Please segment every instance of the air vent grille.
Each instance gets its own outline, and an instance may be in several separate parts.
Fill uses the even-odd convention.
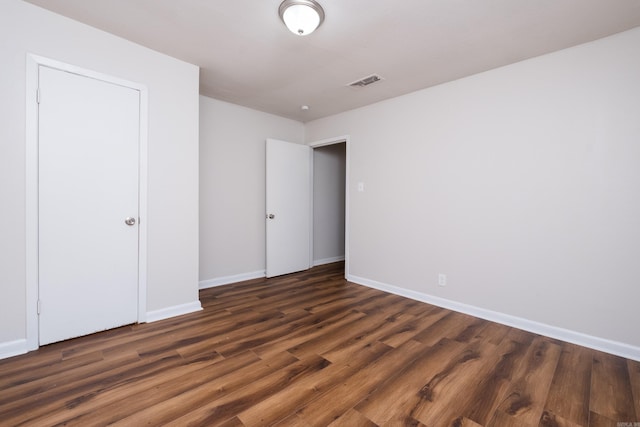
[[[350,83],[349,86],[354,87],[364,87],[371,84],[379,81],[383,78],[378,75],[374,74],[369,76],[368,76],[357,81]]]

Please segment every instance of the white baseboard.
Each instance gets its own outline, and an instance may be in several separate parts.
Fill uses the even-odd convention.
[[[266,277],[266,270],[260,270],[253,272],[240,274],[221,277],[212,279],[204,280],[199,282],[199,288],[200,290],[224,285],[253,279],[262,278]]]
[[[25,339],[16,340],[0,343],[0,359],[3,359],[15,356],[24,354],[28,352],[27,340]]]
[[[640,348],[632,345],[597,337],[574,331],[510,315],[470,305],[414,291],[356,276],[348,275],[347,280],[351,282],[412,299],[498,323],[553,338],[638,361],[640,361]]]
[[[202,310],[201,304],[199,300],[193,302],[174,306],[158,310],[152,311],[147,312],[146,322],[153,322],[185,314],[191,313]]]
[[[152,322],[169,318],[202,310],[202,307],[200,301],[194,301],[194,302],[166,308],[160,310],[152,311],[146,313],[146,322]],[[24,354],[33,349],[28,348],[27,342],[26,338],[12,341],[0,343],[0,359],[3,359]]]
[[[344,255],[342,256],[328,258],[316,260],[313,261],[313,267],[318,266],[346,260]]]

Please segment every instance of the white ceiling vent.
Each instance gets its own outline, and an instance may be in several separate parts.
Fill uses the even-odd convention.
[[[383,78],[378,75],[374,74],[369,76],[368,76],[357,81],[350,83],[349,86],[354,87],[364,87],[371,84],[379,81]]]

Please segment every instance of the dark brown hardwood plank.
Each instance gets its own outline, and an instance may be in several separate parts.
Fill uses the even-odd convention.
[[[476,338],[487,342],[496,345],[500,344],[505,338],[509,332],[512,328],[507,326],[491,322],[486,322],[488,323],[487,327],[482,330],[477,336]]]
[[[246,357],[250,358],[253,362],[228,371],[217,373],[206,373],[207,377],[194,380],[194,378],[182,378],[180,383],[164,383],[160,390],[157,386],[153,397],[157,397],[158,391],[167,393],[162,399],[153,399],[159,403],[149,402],[136,403],[135,407],[129,406],[118,423],[123,426],[148,424],[149,425],[164,425],[176,419],[208,407],[214,409],[218,404],[212,404],[258,381],[262,381],[275,373],[280,374],[300,363],[298,359],[289,354],[281,353],[268,360],[254,359],[250,352],[246,352]],[[235,413],[221,420],[232,417]],[[226,360],[235,360],[236,358]]]
[[[64,360],[59,358],[53,363],[47,363],[40,366],[32,366],[27,370],[16,369],[16,372],[4,374],[2,378],[4,386],[3,390],[0,390],[0,405],[5,404],[10,401],[15,400],[41,392],[53,386],[62,379],[67,379],[73,382],[73,375],[83,377],[83,372],[91,372],[96,368],[92,365],[105,359],[100,351],[90,353],[72,360]],[[139,359],[137,352],[130,352],[131,357]]]
[[[447,338],[454,339],[464,331],[471,325],[478,320],[470,316],[449,311],[446,315],[413,337],[413,339],[428,345],[434,345],[443,338]]]
[[[621,422],[616,420],[612,419],[595,412],[591,412],[589,418],[589,427],[620,427],[618,423]]]
[[[218,340],[213,340],[209,344],[225,357],[230,357],[248,350],[260,345],[289,334],[302,324],[309,323],[309,313],[303,310],[297,310],[286,314],[280,313],[270,318],[259,321],[258,323],[234,330],[220,336]]]
[[[422,315],[417,315],[414,321],[401,325],[396,329],[390,331],[379,339],[383,342],[393,347],[397,347],[410,339],[412,339],[419,333],[427,329],[432,325],[440,320],[450,312],[447,310],[435,307],[430,307],[430,309],[425,310]]]
[[[462,417],[458,419],[453,422],[452,427],[484,427],[479,424],[475,422],[474,421],[464,417]]]
[[[205,405],[190,411],[181,417],[164,425],[171,426],[200,425],[205,426],[215,426],[243,412],[259,402],[282,390],[291,384],[328,367],[331,363],[316,355],[276,371],[271,374],[257,380],[238,390],[232,392]]]
[[[588,422],[584,424],[575,423],[560,416],[550,411],[545,410],[542,415],[540,420],[539,427],[578,427],[587,426]],[[588,420],[588,415],[586,419]]]
[[[310,425],[323,426],[338,418],[345,412],[357,404],[385,382],[393,378],[407,366],[432,351],[431,347],[417,341],[412,340],[407,342],[394,351],[386,354],[382,357],[351,376],[346,378],[330,392],[313,401],[306,405],[297,412],[298,416],[306,423]]]
[[[291,348],[327,334],[331,335],[339,332],[341,327],[359,319],[365,316],[361,313],[356,311],[345,311],[338,310],[335,315],[331,316],[324,320],[320,318],[316,318],[309,324],[288,335],[269,342],[258,345],[252,350],[262,357],[268,357],[278,352],[287,351]]]
[[[378,425],[374,423],[359,412],[354,409],[349,409],[348,411],[328,425],[328,427],[377,427]]]
[[[583,426],[588,425],[592,366],[594,353],[586,349],[567,343],[562,346],[562,350],[559,361],[547,398],[545,406],[545,413],[549,419],[563,420],[562,424],[570,423]],[[547,424],[552,425],[550,420]]]
[[[390,323],[388,319],[389,315],[398,315],[402,309],[395,302],[388,305],[387,310],[377,312],[368,316],[361,312],[362,317],[358,318],[353,321],[341,326],[338,333],[324,333],[304,342],[289,348],[288,351],[300,358],[310,354],[322,354],[343,345],[356,337],[365,338],[370,326],[379,328],[386,323]]]
[[[110,371],[100,375],[100,369],[96,367],[96,378],[92,378],[87,382],[72,382],[66,384],[58,390],[52,389],[47,393],[39,393],[23,401],[24,406],[15,414],[11,411],[7,411],[4,415],[4,419],[11,424],[27,423],[27,425],[43,425],[60,423],[88,409],[106,404],[110,395],[109,390],[120,399],[123,392],[123,386],[128,382],[147,377],[158,378],[160,374],[180,364],[180,357],[175,353],[173,356],[139,363],[134,365],[129,364],[114,372]]]
[[[389,334],[394,330],[404,329],[406,324],[415,320],[414,316],[409,315],[399,314],[391,318],[386,318],[382,321],[376,323],[367,321],[367,317],[361,320],[367,324],[362,326],[358,334],[346,337],[331,348],[322,352],[322,356],[334,363],[348,363],[351,357],[364,349],[375,344],[380,343],[392,347],[380,338]]]
[[[640,423],[640,362],[637,361],[627,360],[628,369],[629,373],[629,377],[632,390],[632,394],[635,407],[636,421]]]
[[[453,340],[443,339],[411,364],[405,367],[393,378],[388,380],[365,399],[355,406],[357,410],[377,424],[381,425],[390,424],[401,424],[407,422],[407,417],[415,418],[428,425],[446,425],[445,420],[438,419],[427,422],[419,416],[426,413],[439,416],[442,414],[440,402],[443,401],[444,407],[451,406],[452,402],[441,400],[442,386],[446,387],[449,377],[457,370],[463,370],[463,365],[472,365],[480,356],[478,351],[466,348],[460,343]]]
[[[236,417],[234,417],[224,422],[219,425],[221,427],[244,427],[244,424]]]
[[[468,405],[462,413],[466,418],[484,426],[488,424],[504,398],[510,386],[510,379],[514,377],[517,369],[527,353],[528,345],[506,338],[497,345],[494,352],[488,357],[484,372],[478,374],[478,378],[473,379],[475,384],[463,398],[472,399]]]
[[[557,366],[561,351],[560,346],[549,339],[544,337],[536,337],[529,348],[527,355],[516,371],[513,377],[509,379],[510,385],[505,398],[495,412],[493,417],[487,426],[512,426],[537,425],[541,417],[553,376]]]
[[[426,425],[455,425],[463,421],[468,424],[472,421],[466,416],[467,412],[477,401],[480,397],[479,391],[483,389],[485,384],[480,380],[490,375],[492,370],[499,362],[501,355],[499,348],[489,342],[477,341],[458,356],[457,360],[453,360],[433,377],[421,390],[421,400],[413,399],[412,415]],[[499,394],[502,389],[494,390]],[[497,405],[495,401],[490,404]]]
[[[288,387],[266,398],[239,414],[239,419],[247,426],[260,426],[273,424],[285,418],[299,409],[304,405],[332,391],[343,379],[353,375],[360,370],[373,363],[392,349],[381,343],[376,343],[354,354],[348,365],[338,364],[332,364],[324,369],[297,381],[292,381]]]
[[[36,352],[0,361],[0,426],[101,426],[111,423],[123,426],[155,425],[290,426],[450,426],[455,427],[526,426],[561,427],[612,426],[640,421],[640,362],[624,359],[347,282],[341,262],[282,277],[247,281],[200,291],[203,311],[149,324],[132,325],[43,347]]]
[[[633,393],[628,371],[627,361],[623,358],[599,352],[594,352],[591,388],[590,405],[590,410],[598,416],[604,417],[611,420],[623,422],[631,422],[640,421],[640,418],[636,417],[633,397]]]
[[[63,394],[69,398],[80,396],[93,388],[96,382],[106,382],[108,378],[123,372],[131,366],[149,366],[149,361],[141,361],[137,353],[133,352],[127,355],[107,361],[101,358],[93,363],[87,364],[74,369],[51,370],[50,374],[42,375],[31,381],[26,382],[20,385],[7,388],[0,393],[0,404],[4,408],[3,415],[5,419],[11,418],[13,414],[34,416],[40,411],[46,413],[48,409],[47,401],[52,400],[55,404]],[[36,408],[31,408],[35,402],[39,403]]]

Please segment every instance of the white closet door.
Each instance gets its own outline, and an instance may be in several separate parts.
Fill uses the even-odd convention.
[[[140,94],[137,90],[40,65],[39,70],[39,307],[39,341],[41,345],[137,322],[138,316],[138,227]]]

